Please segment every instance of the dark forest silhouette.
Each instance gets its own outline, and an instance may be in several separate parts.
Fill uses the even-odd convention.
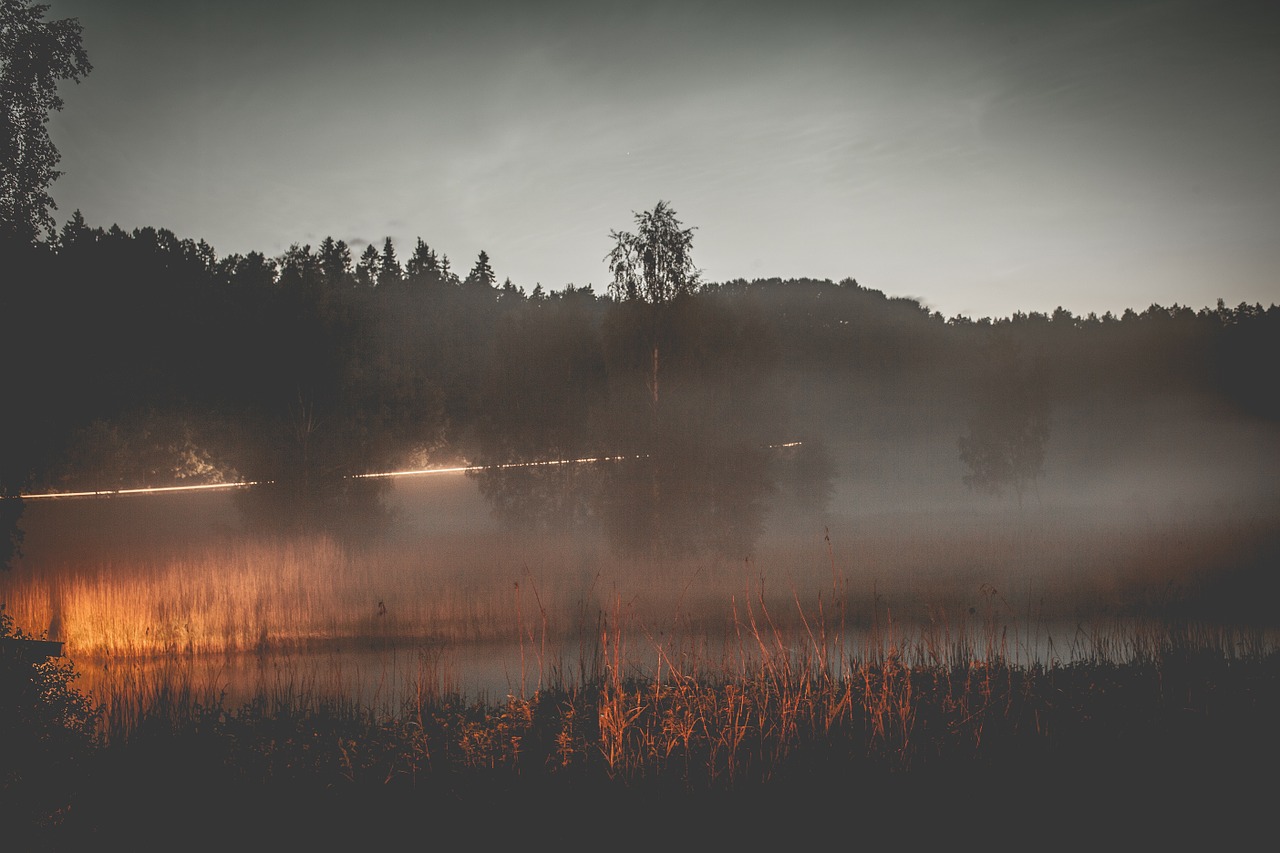
[[[775,279],[705,283],[692,261],[693,235],[666,201],[636,215],[636,232],[609,230],[607,294],[585,287],[527,291],[497,276],[484,250],[463,277],[446,255],[419,239],[408,252],[387,237],[360,250],[333,236],[270,258],[259,252],[219,257],[211,245],[158,228],[92,227],[76,210],[56,232],[50,186],[59,174],[46,118],[63,106],[56,89],[91,72],[76,19],[44,22],[46,7],[19,2],[4,5],[3,131],[0,165],[0,321],[7,350],[0,441],[0,562],[7,566],[20,540],[21,493],[249,480],[259,484],[238,494],[246,523],[279,529],[332,528],[353,536],[374,535],[391,520],[383,501],[389,482],[363,474],[443,463],[476,465],[478,486],[501,519],[525,528],[603,530],[624,551],[748,553],[770,505],[819,516],[832,498],[834,480],[860,476],[857,461],[905,434],[943,434],[975,491],[1034,491],[1052,444],[1054,410],[1064,407],[1103,437],[1119,433],[1142,401],[1196,399],[1232,415],[1273,423],[1280,418],[1280,391],[1268,366],[1280,362],[1280,310],[1275,306],[1151,307],[1119,316],[1019,313],[1006,318],[945,318],[912,299],[888,296],[852,280]],[[605,458],[589,465],[533,465],[527,463]]]
[[[219,257],[208,244],[154,229],[91,228],[76,212],[52,240],[6,245],[4,300],[9,350],[5,461],[29,490],[121,487],[240,479],[271,483],[241,493],[247,520],[278,526],[335,525],[368,533],[386,521],[379,499],[387,481],[357,478],[364,473],[433,464],[494,465],[605,456],[628,457],[595,465],[499,469],[475,475],[497,512],[514,524],[557,528],[596,524],[631,549],[645,548],[666,537],[672,549],[748,548],[766,499],[808,494],[808,509],[818,511],[843,460],[830,454],[868,429],[867,412],[909,425],[958,423],[950,442],[974,438],[964,427],[996,429],[1032,387],[1040,420],[1061,405],[1096,411],[1145,399],[1197,396],[1242,416],[1274,422],[1280,415],[1280,395],[1264,366],[1278,362],[1280,308],[1153,306],[1121,315],[1021,314],[995,319],[945,318],[910,299],[889,297],[852,280],[777,279],[700,284],[661,305],[573,286],[531,293],[495,278],[485,254],[464,279],[420,239],[403,266],[390,239],[352,264],[350,247],[333,238],[270,258],[257,253]],[[976,486],[1025,490],[1038,471],[1034,465],[1021,473],[972,470]],[[992,345],[1006,347],[1035,378],[1011,377],[1008,357],[992,358]],[[829,459],[777,451],[773,446],[803,439]],[[661,402],[654,402],[652,352],[661,339]],[[1047,426],[1037,451],[1054,446]]]

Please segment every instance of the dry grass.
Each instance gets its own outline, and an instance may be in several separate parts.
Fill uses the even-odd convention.
[[[938,768],[997,767],[1015,773],[1035,764],[1059,770],[1083,759],[1161,763],[1163,753],[1229,740],[1228,767],[1252,737],[1274,754],[1272,738],[1255,731],[1280,710],[1275,627],[1191,617],[1161,609],[1227,566],[1265,564],[1276,540],[1274,522],[1202,523],[1183,517],[1140,528],[1054,514],[1012,519],[971,514],[830,520],[832,533],[766,540],[751,557],[645,561],[616,559],[599,540],[440,531],[352,548],[325,536],[253,537],[173,523],[158,537],[115,520],[90,531],[50,524],[28,540],[28,556],[0,579],[0,598],[19,626],[64,640],[94,698],[104,704],[100,731],[108,752],[152,766],[177,745],[200,753],[180,774],[207,772],[253,786],[295,783],[331,791],[363,786],[458,791],[482,778],[685,791],[730,791],[807,781],[836,791]],[[468,654],[488,643],[505,656],[503,689],[478,695],[459,687],[470,679]]]
[[[581,613],[606,609],[617,595],[648,624],[716,634],[725,628],[724,602],[755,582],[778,619],[795,627],[799,616],[789,604],[795,593],[841,584],[858,592],[844,615],[853,626],[870,627],[880,602],[892,602],[898,622],[925,624],[989,607],[995,589],[1004,612],[1025,624],[1148,612],[1194,593],[1197,583],[1221,568],[1258,562],[1277,541],[1274,526],[1156,526],[1143,530],[1043,517],[1014,524],[1007,519],[923,517],[852,521],[824,541],[822,530],[807,537],[767,540],[751,557],[647,561],[615,558],[604,543],[590,538],[524,537],[502,534],[435,534],[420,541],[393,541],[353,550],[322,534],[303,537],[196,536],[146,547],[117,542],[49,554],[35,541],[15,570],[0,578],[0,595],[19,623],[63,640],[74,658],[178,653],[219,654],[371,639],[468,643],[508,640],[531,631],[561,639],[579,634]]]
[[[194,666],[195,656],[171,656],[130,684],[120,683],[101,725],[102,754],[73,785],[74,805],[59,831],[62,839],[102,839],[146,825],[155,844],[171,843],[189,827],[214,818],[245,826],[249,815],[285,842],[299,843],[307,832],[322,849],[345,849],[374,827],[405,830],[426,825],[437,840],[498,832],[513,842],[534,825],[558,839],[584,844],[606,832],[707,833],[708,838],[761,842],[760,833],[795,826],[793,813],[812,804],[858,816],[863,836],[898,837],[913,815],[950,816],[944,823],[996,809],[1006,830],[1082,807],[1093,798],[1120,802],[1141,817],[1194,806],[1218,814],[1224,795],[1280,756],[1274,721],[1280,710],[1280,659],[1274,639],[1262,632],[1189,624],[1132,623],[1073,637],[1068,658],[1018,664],[998,592],[969,621],[899,624],[885,600],[873,601],[870,630],[853,630],[843,617],[850,599],[837,576],[829,590],[775,607],[759,581],[729,598],[729,629],[722,644],[655,629],[617,593],[584,630],[576,677],[548,659],[541,618],[519,618],[531,692],[483,702],[459,694],[442,659],[423,656],[396,695],[356,696],[319,677],[272,669],[243,702],[234,702]],[[526,579],[520,596],[545,601]]]

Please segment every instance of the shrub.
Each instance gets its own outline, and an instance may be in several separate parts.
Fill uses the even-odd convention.
[[[0,603],[0,699],[0,824],[18,834],[57,825],[65,817],[72,795],[97,744],[97,721],[100,711],[86,696],[71,685],[78,676],[70,662],[30,655],[12,640],[37,640],[16,627]]]

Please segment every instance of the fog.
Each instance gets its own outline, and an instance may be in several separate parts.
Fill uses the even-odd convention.
[[[384,497],[390,521],[376,536],[338,542],[350,560],[372,566],[370,599],[394,600],[398,592],[377,582],[377,566],[417,559],[441,583],[491,584],[488,594],[516,606],[510,591],[524,580],[579,613],[554,616],[562,625],[622,594],[650,621],[718,619],[752,589],[807,603],[840,587],[852,611],[869,616],[878,602],[906,622],[968,612],[996,589],[1012,615],[1093,620],[1123,613],[1250,621],[1272,618],[1280,540],[1280,432],[1275,424],[1232,415],[1203,399],[1169,398],[1091,408],[1055,408],[1042,474],[1020,501],[1012,493],[981,494],[966,486],[955,444],[964,422],[958,415],[923,423],[898,406],[860,407],[845,436],[831,422],[788,425],[824,451],[817,484],[802,474],[805,445],[764,448],[762,469],[711,471],[717,481],[707,485],[706,466],[637,467],[626,477],[617,472],[638,459],[507,470],[500,484],[487,480],[490,472],[422,474],[393,478]],[[267,535],[247,520],[233,493],[30,501],[23,555],[6,581],[52,572],[127,571],[129,565]],[[558,525],[511,509],[519,501],[494,499],[503,490],[583,510]],[[726,490],[751,509],[752,519],[724,518]],[[681,535],[638,541],[658,524],[681,523]],[[678,509],[649,515],[656,477],[661,477],[662,500]],[[620,506],[638,519],[634,527],[621,529],[606,515]],[[718,509],[704,514],[675,492],[704,497]],[[409,632],[430,635],[430,625]]]
[[[580,649],[595,643],[602,620],[629,625],[641,649],[656,638],[723,639],[762,619],[797,637],[829,618],[852,630],[1008,623],[1027,646],[1035,629],[1074,632],[1129,617],[1245,625],[1275,622],[1280,558],[1280,397],[1268,367],[1280,360],[1280,308],[1155,306],[1116,317],[1016,314],[1008,318],[948,318],[848,280],[776,279],[692,285],[664,301],[571,288],[552,294],[499,285],[485,258],[462,280],[421,242],[409,263],[351,269],[347,246],[295,247],[282,259],[223,258],[164,232],[81,228],[52,251],[33,250],[26,271],[49,286],[15,292],[28,323],[16,330],[15,351],[40,352],[46,339],[74,342],[13,376],[16,417],[3,422],[6,486],[21,476],[23,552],[0,577],[0,595],[19,626],[64,640],[71,655],[88,658],[366,647],[459,649],[497,643]],[[253,482],[231,490],[87,498],[34,497],[72,490]]]

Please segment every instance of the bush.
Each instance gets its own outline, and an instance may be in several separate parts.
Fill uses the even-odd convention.
[[[97,724],[99,709],[71,684],[78,676],[71,663],[32,655],[12,641],[37,639],[14,627],[12,618],[0,603],[0,822],[9,837],[52,827],[64,820],[78,781],[83,778],[86,763],[97,746]]]

